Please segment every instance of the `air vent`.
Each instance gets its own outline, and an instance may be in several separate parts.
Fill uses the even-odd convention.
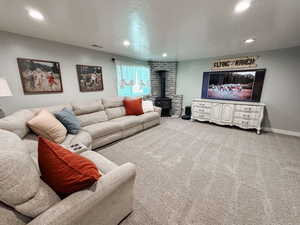
[[[96,44],[92,44],[91,46],[97,48],[104,48],[101,46]]]

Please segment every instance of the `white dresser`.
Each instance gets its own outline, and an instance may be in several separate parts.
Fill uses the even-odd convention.
[[[265,104],[259,103],[246,102],[232,101],[212,100],[204,99],[194,99],[192,103],[192,119],[199,121],[207,121],[215,123],[220,125],[224,125],[237,126],[244,129],[257,129],[257,134],[260,134],[262,121],[264,116],[264,110]]]

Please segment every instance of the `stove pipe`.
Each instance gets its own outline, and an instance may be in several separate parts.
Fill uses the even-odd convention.
[[[166,91],[166,75],[167,71],[165,70],[158,70],[157,72],[160,78],[160,87],[161,91],[160,94],[161,96],[159,97],[164,98],[166,97],[165,89]]]

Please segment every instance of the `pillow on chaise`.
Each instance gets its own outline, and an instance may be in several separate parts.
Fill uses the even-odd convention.
[[[46,139],[42,137],[39,137],[38,150],[38,161],[41,173],[41,179],[51,187],[59,196],[64,197],[75,192],[89,187],[98,180],[101,176],[96,166],[93,162],[88,159],[70,151],[57,144]]]
[[[150,112],[154,112],[154,109],[153,102],[148,100],[146,101],[142,101],[142,108],[144,113]]]
[[[57,143],[61,143],[65,140],[67,132],[66,128],[63,125],[63,124],[56,119],[55,116],[46,110],[42,109],[43,110],[40,110],[36,116],[29,121],[28,120],[27,124],[33,131],[35,133],[40,136],[44,137]]]
[[[73,112],[66,108],[63,109],[63,110],[54,114],[57,119],[63,124],[69,133],[74,134],[78,134],[80,130],[80,122],[78,118],[77,118]]]
[[[142,98],[132,99],[127,99],[129,98],[123,100],[123,101],[126,112],[126,115],[139,115],[144,114],[142,106]]]

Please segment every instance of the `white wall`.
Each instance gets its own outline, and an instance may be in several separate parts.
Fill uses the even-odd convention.
[[[0,32],[0,77],[7,79],[13,93],[13,97],[4,97],[0,98],[0,106],[7,114],[22,108],[27,108],[31,107],[52,105],[74,101],[81,101],[103,97],[117,96],[117,79],[115,66],[111,59],[116,56],[111,54],[105,53],[98,51],[82,48],[72,46],[44,40],[21,36],[5,32]],[[17,57],[25,58],[42,59],[60,62],[61,73],[64,93],[54,94],[46,94],[24,95],[18,68],[17,61]],[[84,93],[79,91],[79,88],[75,64],[98,65],[102,66],[104,87],[104,91],[98,92],[90,92]],[[129,58],[117,56],[116,58],[127,61],[136,61]]]
[[[272,128],[300,132],[300,47],[285,49],[271,51],[252,53],[245,55],[256,55],[260,57],[257,62],[259,68],[266,68],[267,70],[262,95],[261,102],[266,103],[266,117],[263,126]],[[192,99],[201,97],[202,81],[203,72],[209,71],[213,64],[213,62],[218,58],[210,58],[201,60],[185,61],[179,62],[178,66],[177,83],[177,94],[183,94],[184,98],[184,105],[191,105]]]

